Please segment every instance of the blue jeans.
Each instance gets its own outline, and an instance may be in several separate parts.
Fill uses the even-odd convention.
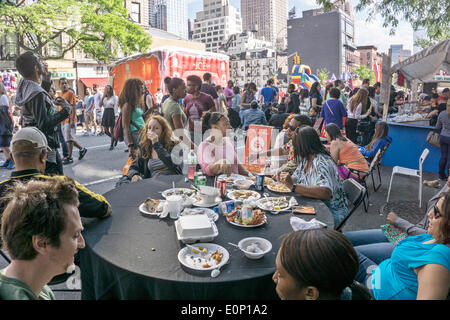
[[[57,132],[61,145],[62,145],[63,155],[64,158],[68,157],[68,147],[63,135],[61,127],[61,124],[58,124],[57,128]]]
[[[383,261],[390,258],[395,247],[388,240],[380,229],[372,229],[366,230],[349,232],[343,233],[353,245],[358,255],[360,265],[358,273],[355,280],[365,285],[370,288],[367,282],[370,281],[370,277],[373,269],[375,268]]]
[[[449,175],[445,172],[447,171],[449,167],[450,153],[450,147],[449,149],[450,143],[450,137],[440,135],[440,141],[439,139],[440,144],[441,156],[439,163],[439,176],[441,179],[445,179]],[[450,175],[450,168],[448,172]]]

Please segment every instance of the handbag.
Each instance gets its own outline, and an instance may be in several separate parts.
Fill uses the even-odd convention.
[[[427,139],[426,139],[428,143],[438,148],[440,148],[439,137],[441,136],[436,132],[434,131],[430,131],[427,136]]]

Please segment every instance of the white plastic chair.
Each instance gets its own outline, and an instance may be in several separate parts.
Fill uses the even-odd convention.
[[[425,148],[421,155],[419,159],[419,170],[412,169],[398,166],[395,166],[393,169],[390,181],[389,189],[387,199],[387,204],[389,201],[390,194],[393,178],[396,173],[397,174],[411,176],[420,178],[419,179],[419,207],[421,207],[422,201],[422,165],[429,153],[429,149]]]

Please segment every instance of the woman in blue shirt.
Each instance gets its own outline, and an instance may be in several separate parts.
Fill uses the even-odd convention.
[[[323,105],[321,110],[320,117],[324,118],[324,126],[329,125],[327,124],[333,123],[337,125],[342,131],[343,127],[343,118],[347,116],[347,112],[345,107],[339,99],[341,94],[340,90],[336,88],[332,88],[329,95],[330,97]]]
[[[371,141],[367,146],[363,147],[359,147],[359,150],[363,156],[367,159],[369,163],[372,161],[378,151],[383,149],[387,144],[392,142],[392,137],[388,136],[389,128],[386,122],[377,122],[375,126],[375,130],[374,135]]]
[[[429,300],[446,300],[450,285],[450,195],[448,191],[428,213],[429,222],[428,233],[416,236],[409,237],[399,242],[393,251],[391,256],[377,265],[370,257],[360,253],[357,245],[355,248],[359,255],[360,267],[356,280],[367,285],[377,300]]]

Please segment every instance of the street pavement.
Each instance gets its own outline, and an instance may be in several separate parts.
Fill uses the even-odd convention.
[[[127,160],[128,153],[123,152],[127,148],[122,141],[114,150],[109,151],[110,141],[108,135],[87,137],[81,136],[81,128],[77,128],[77,139],[81,146],[86,147],[88,151],[82,160],[78,160],[78,151],[75,147],[73,154],[74,163],[64,166],[64,173],[87,187],[94,192],[103,194],[115,187],[115,183],[122,173],[122,169]],[[417,222],[424,216],[427,202],[439,189],[423,186],[423,193],[422,208],[418,207],[418,190],[419,183],[417,178],[401,176],[394,176],[390,200],[388,208],[393,210],[401,217],[406,218],[412,222]],[[365,212],[362,205],[357,209],[347,222],[342,231],[344,232],[358,230],[377,228],[386,223],[387,211],[385,207],[392,167],[381,167],[382,185],[378,191],[374,192],[371,179],[368,179],[368,185],[370,200],[368,212]],[[55,292],[56,298],[60,300],[78,300],[82,295],[78,292]],[[0,181],[9,177],[10,170],[0,168]],[[434,180],[438,178],[437,174],[431,173],[424,173],[424,180]],[[69,285],[64,284],[53,287],[53,289],[65,289]],[[6,267],[6,262],[0,257],[0,269]],[[4,161],[4,155],[0,152],[0,161]],[[427,159],[427,161],[436,161],[436,166],[439,159]],[[76,283],[79,279],[71,280]],[[376,174],[376,183],[379,178]]]

